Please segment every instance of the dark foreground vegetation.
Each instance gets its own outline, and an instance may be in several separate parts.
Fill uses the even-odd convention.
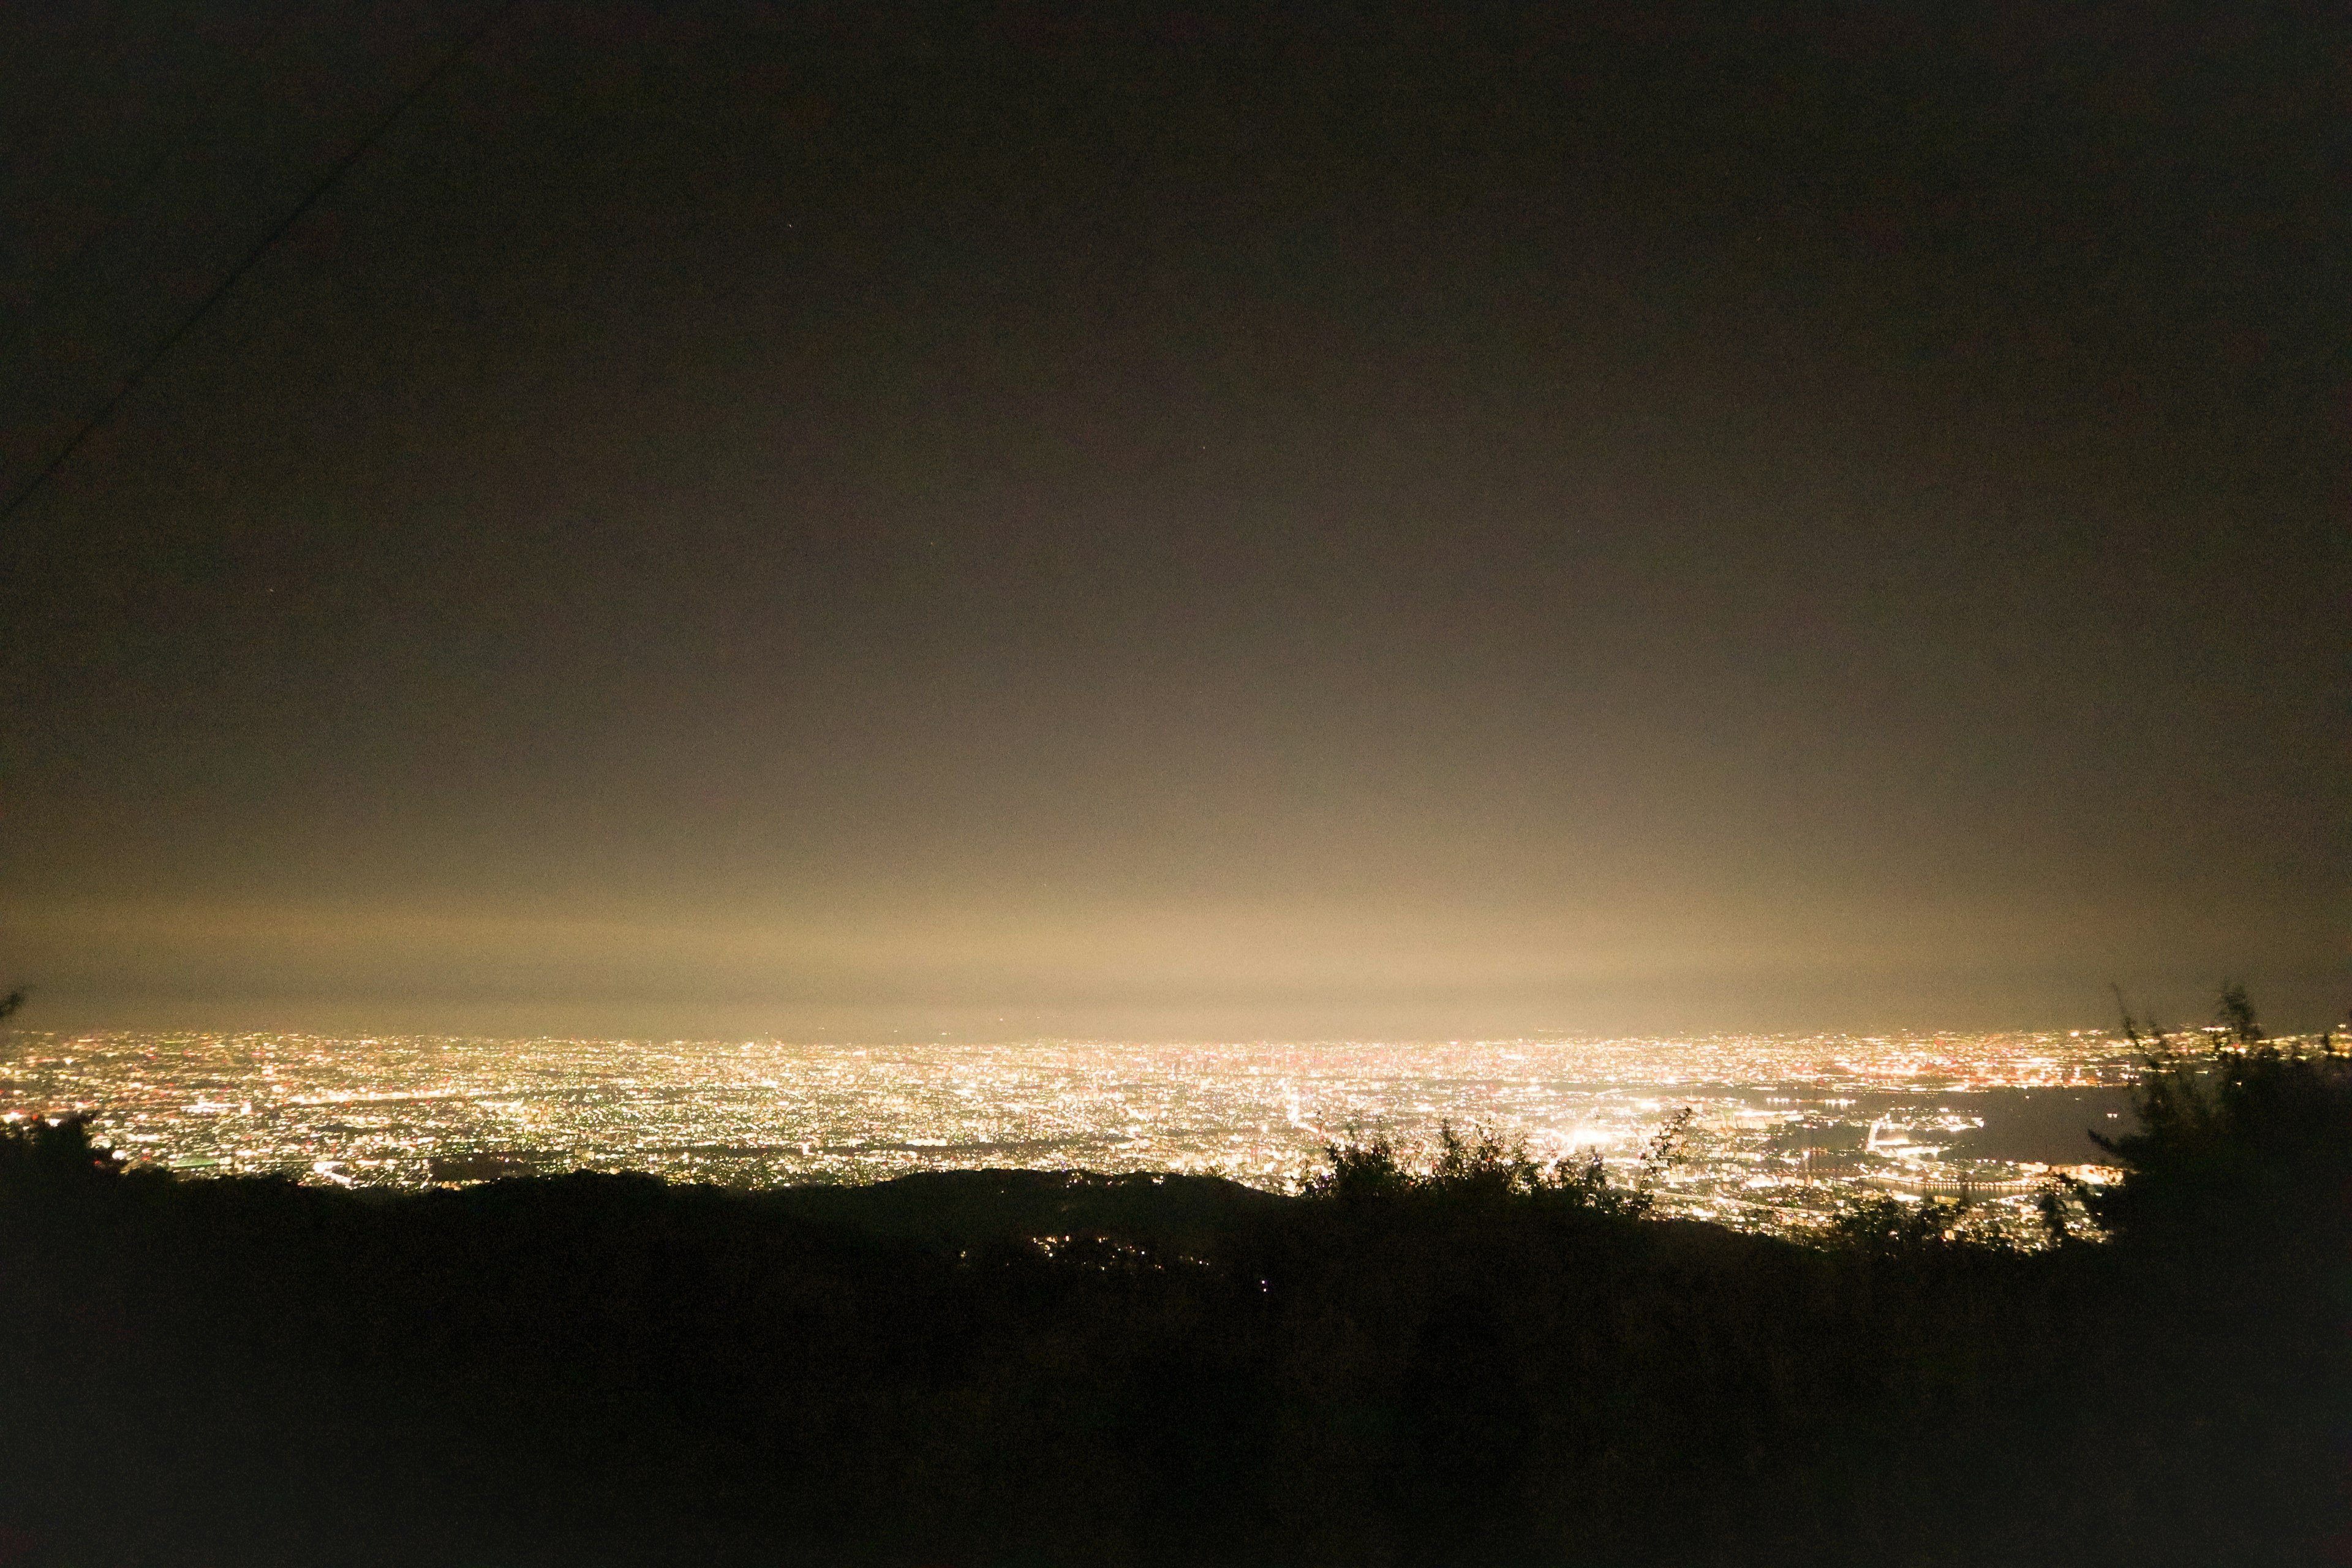
[[[586,1173],[399,1196],[121,1171],[74,1123],[33,1123],[0,1138],[0,1345],[9,1404],[0,1432],[0,1564],[1240,1563],[1920,1564],[2346,1563],[2352,1545],[2352,1058],[2274,1051],[2244,1014],[2217,1050],[2151,1059],[2139,1133],[2114,1146],[2130,1178],[2087,1205],[2113,1238],[2021,1254],[1953,1240],[1939,1211],[1866,1206],[1811,1247],[1645,1216],[1641,1194],[1486,1142],[1451,1140],[1433,1168],[1375,1144],[1338,1151],[1319,1192],[1286,1200],[1211,1179],[993,1172],[912,1177],[876,1188],[742,1194]]]

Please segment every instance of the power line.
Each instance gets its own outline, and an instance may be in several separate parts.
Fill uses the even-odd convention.
[[[168,354],[305,215],[370,151],[411,106],[440,81],[478,42],[517,8],[521,0],[510,0],[461,38],[423,79],[394,103],[379,120],[240,260],[152,353],[143,359],[58,452],[0,510],[0,523],[7,521],[61,468]]]

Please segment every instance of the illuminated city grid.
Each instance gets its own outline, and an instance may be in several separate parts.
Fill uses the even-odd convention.
[[[1970,1196],[1974,1224],[2031,1244],[2040,1236],[2032,1199],[2055,1169],[2099,1181],[2087,1137],[1996,1158],[1969,1146],[2032,1095],[2116,1129],[2134,1060],[2105,1035],[1992,1034],[1907,1038],[1728,1037],[1687,1040],[1521,1040],[1447,1043],[867,1045],[128,1034],[70,1037],[23,1032],[0,1046],[0,1109],[16,1116],[91,1111],[100,1138],[132,1159],[194,1174],[280,1173],[304,1182],[416,1187],[532,1171],[636,1171],[674,1180],[745,1185],[874,1181],[923,1169],[1002,1167],[1211,1173],[1276,1190],[1296,1189],[1329,1138],[1382,1133],[1408,1145],[1427,1142],[1443,1121],[1522,1140],[1541,1161],[1597,1152],[1620,1182],[1648,1181],[1664,1212],[1787,1235],[1811,1229],[1858,1192]],[[1695,1112],[1675,1157],[1644,1173],[1643,1153],[1670,1116]]]

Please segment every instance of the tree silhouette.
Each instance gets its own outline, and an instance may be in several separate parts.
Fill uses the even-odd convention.
[[[0,1191],[82,1185],[118,1175],[123,1167],[120,1155],[91,1140],[90,1117],[86,1113],[0,1124]]]
[[[2193,1041],[2125,1014],[2124,1031],[2141,1054],[2144,1068],[2133,1100],[2139,1130],[2110,1137],[2093,1130],[2091,1137],[2126,1169],[2126,1181],[2086,1199],[2094,1217],[2117,1235],[2165,1240],[2278,1240],[2281,1228],[2302,1232],[2305,1247],[2316,1238],[2307,1226],[2343,1230],[2341,1194],[2352,1181],[2352,1061],[2329,1035],[2316,1052],[2289,1049],[2267,1038],[2242,984],[2222,986],[2209,1041]]]
[[[1597,1152],[1563,1157],[1549,1165],[1533,1159],[1524,1140],[1506,1141],[1491,1128],[1480,1126],[1465,1135],[1449,1121],[1441,1122],[1437,1142],[1419,1169],[1386,1133],[1325,1143],[1326,1170],[1310,1176],[1302,1187],[1305,1195],[1350,1205],[1413,1200],[1474,1207],[1537,1201],[1636,1218],[1649,1210],[1649,1194],[1613,1185]],[[1661,1158],[1689,1117],[1687,1110],[1674,1118],[1651,1147]]]

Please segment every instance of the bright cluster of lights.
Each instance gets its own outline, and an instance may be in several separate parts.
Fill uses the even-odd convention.
[[[1380,1132],[1409,1144],[1432,1139],[1441,1123],[1492,1130],[1545,1161],[1599,1153],[1619,1181],[1647,1180],[1665,1211],[1785,1234],[1816,1226],[1857,1190],[1975,1195],[1978,1224],[2031,1238],[2033,1196],[2063,1155],[1996,1157],[1976,1147],[2023,1095],[2044,1094],[2112,1121],[2132,1066],[2113,1039],[2089,1036],[1720,1037],[1698,1039],[1166,1045],[1055,1041],[997,1045],[870,1045],[116,1034],[16,1037],[0,1101],[21,1114],[93,1111],[100,1137],[131,1157],[191,1173],[278,1173],[311,1182],[413,1186],[575,1168],[645,1171],[672,1179],[745,1184],[877,1180],[919,1169],[1009,1166],[1211,1173],[1276,1189],[1293,1187],[1318,1165],[1324,1142]],[[1686,1108],[1694,1113],[1671,1159],[1643,1158],[1665,1120]]]

